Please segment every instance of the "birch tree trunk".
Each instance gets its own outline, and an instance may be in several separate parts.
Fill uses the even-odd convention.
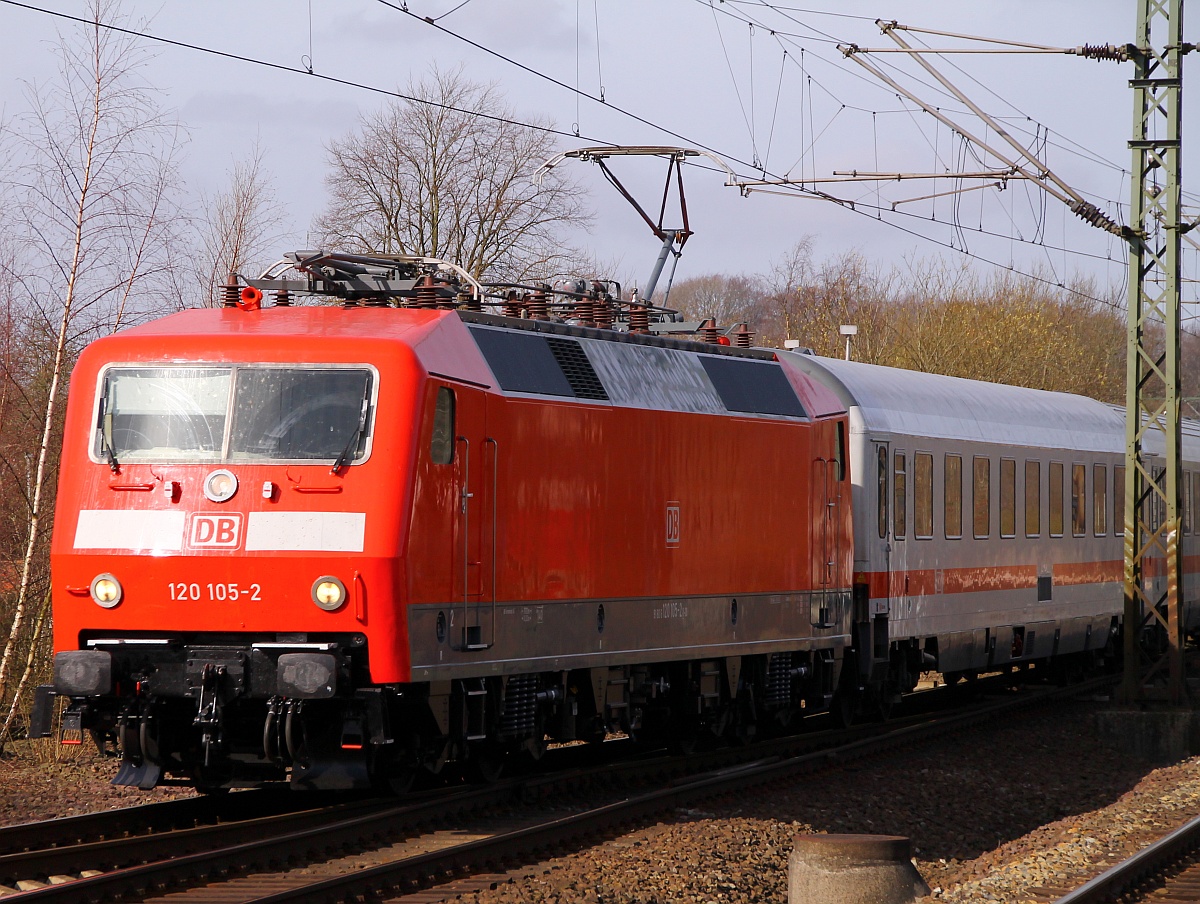
[[[12,231],[34,276],[23,281],[30,308],[50,339],[48,380],[38,411],[39,428],[28,502],[28,528],[7,638],[0,660],[0,704],[10,703],[0,738],[9,737],[19,702],[12,688],[13,671],[22,649],[32,649],[26,625],[30,598],[41,588],[49,594],[47,545],[53,488],[56,482],[57,436],[63,388],[81,342],[155,311],[155,294],[133,292],[135,285],[165,266],[162,251],[169,242],[175,217],[172,201],[179,131],[162,116],[150,87],[138,79],[146,58],[129,37],[107,27],[123,20],[116,2],[91,0],[90,24],[80,32],[60,36],[60,70],[57,79],[46,85],[26,85],[31,111],[16,118],[13,178],[5,187],[19,211]],[[28,659],[19,684],[22,691],[38,663]]]

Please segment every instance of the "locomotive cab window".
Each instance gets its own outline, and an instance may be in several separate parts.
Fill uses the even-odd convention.
[[[241,365],[218,367],[112,367],[103,374],[92,452],[97,461],[119,462],[205,462],[222,461],[341,462],[348,465],[366,457],[370,441],[375,379],[373,370],[366,367]]]
[[[366,434],[371,397],[371,375],[368,371],[344,369],[333,370],[298,368],[241,367],[237,369],[233,401],[233,417],[229,458],[234,459],[265,459],[297,461],[354,460],[360,457]]]

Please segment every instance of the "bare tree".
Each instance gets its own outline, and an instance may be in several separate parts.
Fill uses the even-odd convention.
[[[859,327],[855,342],[855,359],[882,364],[891,342],[887,300],[891,290],[892,276],[869,264],[857,251],[844,252],[817,265],[812,258],[812,241],[809,236],[796,245],[772,270],[769,281],[774,289],[767,300],[774,328],[767,335],[774,340],[793,339],[823,355],[841,355],[843,344],[838,328],[844,324]]]
[[[226,188],[203,200],[203,217],[200,223],[202,246],[199,250],[194,276],[201,292],[200,305],[214,306],[219,303],[220,287],[231,273],[246,273],[260,269],[271,261],[266,259],[272,252],[285,218],[285,211],[277,198],[274,185],[264,166],[264,152],[257,142],[246,159],[235,162],[227,174]]]
[[[814,241],[813,236],[804,236],[789,249],[780,260],[773,263],[765,279],[768,295],[767,304],[773,320],[772,333],[780,344],[784,339],[797,339],[803,324],[802,299],[802,287],[809,281],[813,268],[812,256]]]
[[[168,267],[165,251],[175,222],[171,205],[179,129],[165,118],[139,72],[146,58],[131,37],[105,27],[124,18],[112,0],[91,0],[90,24],[79,38],[61,37],[59,75],[50,84],[26,86],[31,112],[16,118],[13,131],[11,179],[5,186],[16,219],[8,228],[21,250],[22,270],[0,274],[22,290],[29,315],[28,332],[45,342],[42,368],[26,392],[37,397],[37,436],[29,478],[27,535],[0,668],[0,702],[11,702],[0,736],[9,737],[19,698],[10,694],[13,665],[25,648],[27,665],[19,683],[23,687],[37,662],[27,652],[37,639],[25,636],[29,599],[43,599],[48,590],[47,548],[49,500],[55,482],[62,386],[78,349],[89,338],[151,314],[162,308],[165,298],[143,287],[143,281]]]
[[[357,131],[329,144],[328,206],[314,222],[314,231],[321,242],[346,250],[436,256],[454,260],[476,276],[499,275],[521,278],[570,269],[577,253],[563,242],[563,233],[587,224],[587,211],[582,190],[559,169],[551,170],[540,183],[533,178],[540,165],[555,151],[552,134],[518,124],[496,87],[468,81],[459,70],[449,73],[434,69],[426,79],[408,85],[407,92],[416,102],[393,102],[374,115],[362,117]]]
[[[693,319],[714,318],[720,326],[731,326],[739,322],[748,322],[753,330],[759,329],[758,323],[762,317],[762,302],[764,291],[761,278],[751,275],[708,274],[681,280],[672,289],[668,303],[686,316]]]

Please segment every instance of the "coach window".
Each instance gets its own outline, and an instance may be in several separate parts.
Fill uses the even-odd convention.
[[[1027,537],[1040,537],[1040,515],[1041,511],[1040,502],[1040,461],[1026,460],[1025,465],[1025,525]]]
[[[438,388],[435,405],[430,453],[433,462],[439,464],[449,464],[453,459],[455,445],[454,441],[455,427],[455,395],[452,389],[443,386]]]
[[[1016,531],[1015,523],[1016,491],[1015,481],[1016,469],[1016,461],[1012,459],[1001,459],[1000,466],[1000,531],[1001,537],[1010,538],[1015,537]]]
[[[1049,534],[1053,537],[1061,537],[1063,533],[1063,464],[1059,462],[1050,462],[1049,467]]]
[[[1191,492],[1193,481],[1193,476],[1192,472],[1184,471],[1182,475],[1183,482],[1181,495],[1182,501],[1182,528],[1185,535],[1191,534],[1192,522]]]
[[[990,459],[986,457],[975,457],[973,461],[973,531],[976,538],[987,538],[990,534]]]
[[[1153,482],[1150,486],[1142,487],[1142,494],[1147,498],[1144,509],[1146,520],[1150,525],[1151,532],[1156,532],[1163,524],[1163,506],[1164,498],[1163,487],[1166,482],[1166,468],[1153,468]]]
[[[893,536],[897,539],[903,539],[906,534],[906,494],[907,490],[906,471],[906,454],[902,452],[896,452],[894,458],[893,493]]]
[[[1071,490],[1072,508],[1071,512],[1073,536],[1080,537],[1086,535],[1086,527],[1088,504],[1086,477],[1086,464],[1073,464],[1071,476]]]
[[[933,534],[933,456],[929,453],[916,453],[914,457],[914,536],[919,539],[931,539]]]
[[[1122,536],[1125,528],[1125,475],[1126,471],[1123,466],[1113,466],[1113,514],[1114,530],[1118,536]]]
[[[1095,536],[1107,536],[1107,469],[1105,465],[1095,464],[1093,468],[1093,516]]]
[[[944,462],[944,526],[946,539],[960,539],[962,534],[962,456],[947,453]]]
[[[1192,475],[1192,504],[1193,518],[1200,513],[1200,473]]]
[[[882,539],[887,537],[888,514],[887,509],[888,477],[888,463],[886,446],[880,445],[877,450],[877,473],[878,493],[877,497],[878,505],[877,519],[879,537]]]

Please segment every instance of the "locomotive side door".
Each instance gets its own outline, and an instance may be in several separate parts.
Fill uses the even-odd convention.
[[[814,626],[827,627],[839,624],[844,614],[838,604],[841,587],[841,521],[843,452],[836,445],[829,457],[815,458],[812,463],[810,480],[812,507],[811,518],[811,572],[814,597],[811,622]],[[842,440],[834,439],[835,444]]]
[[[499,450],[497,441],[487,433],[488,398],[486,393],[464,387],[458,391],[455,445],[455,478],[457,491],[453,550],[456,593],[452,619],[452,637],[461,650],[485,650],[494,642],[496,588],[495,583],[495,553],[497,509],[496,484]]]
[[[812,585],[811,624],[816,627],[827,627],[831,622],[829,610],[833,560],[832,539],[834,530],[830,506],[829,483],[829,462],[823,458],[813,459],[810,477],[810,494],[812,509],[810,521],[812,534],[810,544],[811,556],[810,569]]]

